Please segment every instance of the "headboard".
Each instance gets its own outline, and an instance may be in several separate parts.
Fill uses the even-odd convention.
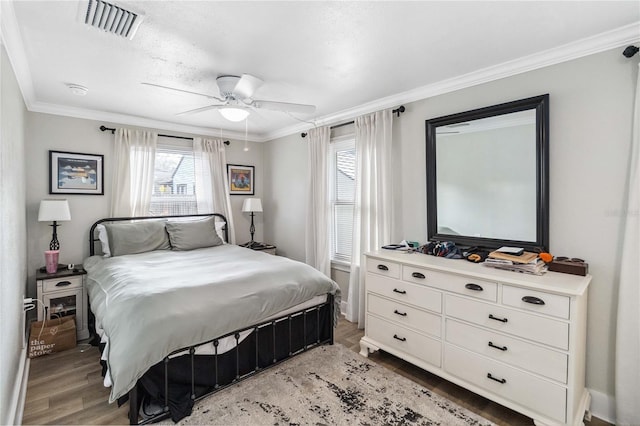
[[[89,251],[91,256],[95,255],[95,244],[100,242],[95,233],[96,226],[105,222],[132,221],[166,220],[175,219],[181,219],[213,217],[216,217],[216,222],[221,221],[225,223],[224,227],[222,228],[224,232],[225,242],[228,242],[228,231],[227,220],[224,215],[217,213],[209,213],[207,214],[174,215],[170,216],[154,216],[132,217],[104,218],[97,221],[90,226],[89,239]]]

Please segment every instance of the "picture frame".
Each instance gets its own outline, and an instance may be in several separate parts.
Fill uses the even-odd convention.
[[[228,182],[230,195],[254,195],[255,187],[255,170],[254,166],[227,164]]]
[[[90,154],[49,150],[49,194],[104,195],[104,156],[99,154]]]

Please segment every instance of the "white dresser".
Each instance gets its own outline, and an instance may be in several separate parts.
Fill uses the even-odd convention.
[[[590,396],[585,387],[585,351],[588,286],[591,278],[551,272],[538,276],[498,270],[462,260],[453,260],[418,254],[383,251],[365,254],[366,280],[366,318],[365,335],[360,342],[362,356],[381,349],[483,396],[532,418],[539,425],[581,425],[585,414],[589,415]]]

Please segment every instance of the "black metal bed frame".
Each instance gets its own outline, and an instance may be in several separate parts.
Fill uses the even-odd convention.
[[[321,345],[334,343],[334,298],[333,294],[327,294],[327,300],[319,304],[267,321],[236,330],[219,337],[174,351],[167,355],[162,362],[164,366],[164,405],[161,413],[143,420],[139,424],[139,409],[140,403],[138,391],[140,381],[128,392],[129,408],[129,421],[131,425],[155,423],[169,417],[169,365],[174,355],[187,351],[190,358],[191,378],[191,389],[190,398],[194,403],[202,399],[271,367],[275,366],[288,359],[303,352]],[[214,350],[213,359],[215,375],[215,381],[210,390],[200,395],[196,395],[195,373],[196,351],[199,346],[213,344]],[[235,347],[230,350],[235,352],[235,376],[230,383],[219,384],[218,372],[218,351],[219,340],[233,336],[236,340]],[[96,221],[91,227],[89,233],[90,255],[95,255],[95,243],[99,241],[95,236],[95,229],[97,225],[106,222],[147,220],[212,216],[221,218],[225,223],[227,218],[219,213],[204,214],[143,217],[129,217],[107,218]],[[255,333],[255,363],[253,369],[243,374],[240,371],[240,333],[251,330]],[[267,366],[261,366],[259,362],[259,331],[270,325],[272,329],[271,336],[273,347],[273,356]],[[279,360],[276,355],[276,333],[277,325],[287,321],[288,354]],[[303,343],[301,348],[294,350],[292,343],[292,322],[302,315],[303,324]],[[307,316],[315,311],[316,339],[314,343],[307,344]],[[321,327],[320,312],[325,306],[328,311],[327,320],[329,324],[329,332],[327,338],[321,339]],[[225,241],[228,241],[228,229],[226,225],[223,229],[225,233]],[[93,323],[96,319],[91,313],[88,319]],[[96,327],[91,327],[94,334]]]
[[[137,385],[129,393],[129,421],[131,425],[142,425],[160,421],[169,417],[169,364],[173,355],[187,351],[190,358],[191,374],[191,392],[190,397],[192,401],[196,402],[215,393],[289,359],[294,356],[324,344],[334,345],[334,329],[333,325],[334,303],[334,296],[328,293],[326,302],[275,319],[240,329],[211,340],[195,345],[176,350],[165,357],[163,361],[164,365],[164,404],[162,413],[138,423],[139,410],[138,391]],[[214,351],[213,359],[215,374],[215,384],[209,392],[196,396],[195,385],[195,357],[196,347],[213,343]],[[221,385],[218,382],[218,345],[220,340],[231,336],[235,337],[236,342],[235,347],[230,350],[235,352],[235,364],[236,368],[235,377],[230,383]],[[256,337],[255,350],[255,365],[252,371],[240,375],[240,333],[253,329]],[[273,358],[269,365],[261,367],[259,363],[259,329],[272,325]],[[276,325],[287,320],[288,330],[289,350],[287,356],[281,359],[276,359]],[[303,345],[301,349],[293,350],[291,337],[292,325],[292,320],[301,315],[303,319]],[[309,312],[315,312],[316,320],[316,341],[310,344],[306,342],[307,316]],[[320,339],[320,311],[325,305],[328,309],[327,321],[331,322],[329,329],[329,336],[324,339]]]
[[[95,228],[100,224],[106,222],[129,221],[156,220],[160,219],[183,218],[214,217],[220,218],[225,222],[225,226],[222,228],[225,236],[225,242],[228,242],[228,233],[227,220],[224,215],[217,213],[210,213],[206,214],[173,215],[159,216],[152,216],[130,217],[124,217],[104,218],[94,222],[90,228],[89,235],[89,244],[90,256],[95,255],[95,243],[99,241],[99,239],[95,237]]]

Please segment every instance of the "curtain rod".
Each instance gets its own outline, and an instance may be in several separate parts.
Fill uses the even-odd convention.
[[[392,113],[397,114],[397,117],[399,117],[401,113],[405,112],[406,108],[402,105],[396,109],[392,110]],[[356,121],[351,121],[335,125],[330,127],[330,129],[334,129],[348,125],[352,124]],[[301,132],[301,137],[304,138],[307,136],[307,132],[303,132],[302,134]]]
[[[164,137],[180,139],[189,140],[193,140],[193,137],[175,136],[174,135],[158,134],[159,137]],[[103,125],[102,125],[98,128],[102,131],[111,131],[113,135],[114,134],[116,129],[114,128],[109,128]],[[227,140],[227,141],[222,142],[226,145],[230,145],[230,141]]]

